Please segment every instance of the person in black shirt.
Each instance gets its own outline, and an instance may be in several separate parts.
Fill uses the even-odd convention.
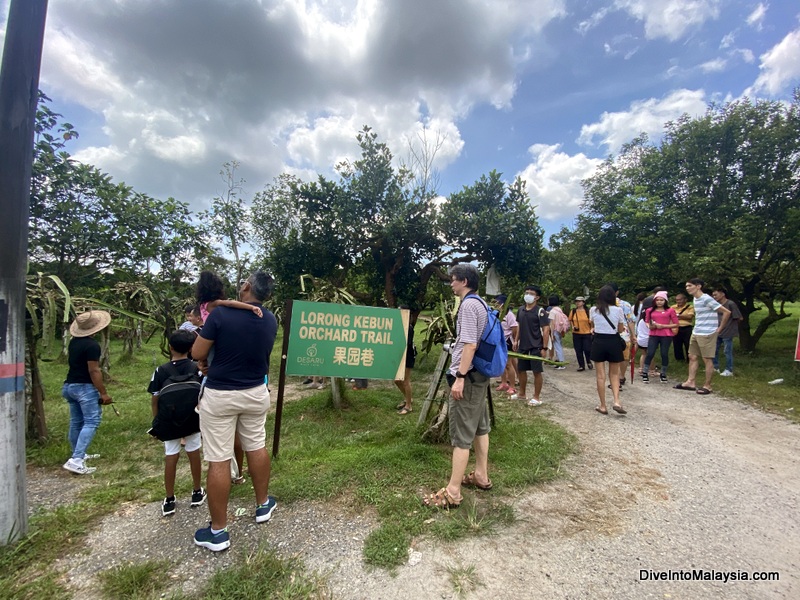
[[[199,405],[205,459],[208,463],[207,487],[211,526],[195,531],[194,543],[213,551],[221,551],[231,546],[227,527],[227,505],[231,482],[230,463],[234,453],[234,436],[238,435],[246,454],[257,503],[255,518],[258,523],[269,521],[276,504],[275,498],[268,495],[271,464],[266,447],[265,419],[270,405],[270,395],[265,383],[271,353],[277,332],[277,322],[274,315],[260,304],[270,296],[274,283],[272,277],[260,271],[251,275],[239,288],[240,301],[261,309],[262,318],[252,312],[219,305],[210,313],[192,349],[192,356],[199,361],[206,360],[213,346],[215,356],[208,369],[204,393]]]
[[[159,394],[173,375],[182,376],[193,376],[192,381],[200,382],[201,378],[197,363],[188,356],[197,335],[192,331],[181,329],[172,334],[169,339],[170,361],[158,367],[153,374],[147,391],[151,394],[151,406],[154,419],[159,413]],[[183,441],[185,451],[189,461],[193,484],[193,490],[191,498],[191,506],[199,506],[205,501],[206,493],[201,484],[201,473],[202,469],[200,453],[201,441],[199,421],[195,421],[192,433],[184,436]],[[182,445],[182,438],[165,440],[165,488],[166,496],[162,504],[162,515],[166,516],[176,513],[176,503],[174,489],[178,462]]]
[[[62,389],[62,395],[70,406],[70,423],[68,437],[73,454],[62,467],[67,470],[77,474],[89,474],[95,471],[95,467],[88,467],[84,461],[88,458],[96,458],[96,455],[87,455],[87,451],[100,423],[102,414],[101,405],[111,404],[112,400],[106,391],[99,363],[101,355],[100,345],[91,337],[104,329],[110,324],[111,318],[110,313],[103,311],[88,311],[77,316],[70,328],[71,340],[68,347],[68,356],[69,370]]]

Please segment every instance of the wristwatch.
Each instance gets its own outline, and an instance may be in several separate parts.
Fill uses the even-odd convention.
[[[466,378],[466,374],[462,373],[459,371],[457,371],[456,374],[456,378]]]

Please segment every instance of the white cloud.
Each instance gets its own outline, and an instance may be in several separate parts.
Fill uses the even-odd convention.
[[[757,7],[753,11],[746,19],[747,24],[752,27],[758,31],[761,31],[766,14],[768,6],[763,3],[759,3]]]
[[[760,68],[761,72],[751,88],[746,91],[746,95],[761,92],[766,92],[770,94],[778,94],[793,85],[797,85],[800,78],[800,28],[790,33],[780,42],[766,53],[760,56],[761,63]]]
[[[537,206],[537,214],[540,218],[556,220],[572,218],[578,211],[583,200],[582,180],[592,175],[596,169],[603,161],[599,159],[589,158],[583,154],[569,155],[560,151],[560,145],[535,144],[528,149],[534,161],[517,175],[525,180],[532,204]]]
[[[405,150],[402,142],[423,128],[447,136],[436,160],[440,169],[455,160],[464,146],[457,124],[479,105],[508,109],[516,93],[519,64],[538,60],[529,47],[548,23],[566,15],[565,0],[465,0],[455,3],[432,3],[420,0],[238,0],[233,11],[228,0],[115,0],[61,0],[50,5],[41,86],[62,102],[79,104],[93,112],[108,140],[86,148],[79,154],[137,187],[147,181],[146,193],[191,199],[207,197],[222,163],[235,158],[242,164],[242,174],[259,186],[286,168],[295,172],[328,172],[336,161],[359,152],[354,136],[367,123],[398,154]]]
[[[725,59],[718,58],[701,64],[699,67],[704,73],[720,72],[726,69],[727,63]]]
[[[596,27],[604,20],[610,10],[608,7],[604,7],[594,13],[587,19],[579,23],[576,29],[581,35],[585,35],[587,32]]]
[[[720,13],[719,6],[721,0],[615,0],[614,4],[616,8],[627,11],[633,17],[644,22],[646,39],[665,38],[670,41],[675,41],[681,38],[690,30],[697,28],[708,20],[718,18]]]
[[[719,48],[722,49],[726,49],[730,47],[735,43],[736,34],[735,32],[731,32],[724,36],[720,43]]]
[[[610,153],[615,153],[625,144],[644,131],[653,139],[661,136],[665,123],[676,119],[686,112],[691,116],[698,116],[705,113],[707,107],[704,90],[690,90],[682,89],[674,91],[661,100],[651,99],[633,102],[628,111],[618,112],[604,112],[598,122],[582,126],[578,143],[586,145],[605,145]]]

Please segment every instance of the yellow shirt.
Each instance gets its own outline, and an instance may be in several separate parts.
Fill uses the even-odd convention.
[[[578,334],[590,334],[592,331],[590,322],[587,313],[582,309],[573,309],[570,313],[569,318],[573,333]]]
[[[686,303],[682,309],[675,305],[672,306],[678,316],[679,323],[679,327],[692,326],[694,319],[695,315],[695,311],[692,304]]]

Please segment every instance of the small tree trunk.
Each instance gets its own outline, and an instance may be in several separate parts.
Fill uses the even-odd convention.
[[[33,439],[40,443],[44,443],[48,437],[44,407],[44,393],[38,363],[36,348],[36,342],[30,329],[26,334],[27,341],[26,348],[26,427],[28,439]]]

